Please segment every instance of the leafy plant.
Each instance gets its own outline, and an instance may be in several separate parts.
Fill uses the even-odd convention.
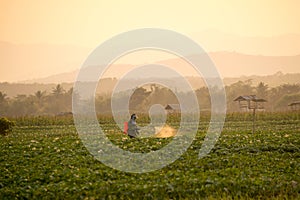
[[[115,170],[104,165],[89,153],[79,138],[74,125],[70,118],[45,117],[33,118],[29,117],[17,118],[13,136],[0,138],[0,199],[243,199],[300,199],[300,141],[299,136],[300,112],[292,113],[263,113],[257,117],[257,130],[255,134],[251,134],[251,120],[242,114],[236,113],[228,116],[220,138],[210,153],[201,159],[198,158],[199,150],[203,143],[210,118],[202,115],[196,137],[188,150],[175,162],[157,171],[140,174],[132,174]],[[123,133],[116,125],[112,117],[106,116],[99,116],[100,125],[109,139],[120,148],[127,151],[137,153],[146,153],[160,149],[171,142],[172,138],[145,138],[131,139]],[[178,127],[179,116],[169,116],[168,122],[171,127]],[[139,122],[147,124],[149,119],[140,116]]]
[[[14,125],[15,127],[15,123],[14,122],[9,120],[6,118],[0,118],[0,135],[7,135],[11,130]]]

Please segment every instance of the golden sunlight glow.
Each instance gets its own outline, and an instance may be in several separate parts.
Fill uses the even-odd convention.
[[[299,18],[300,20],[300,1],[294,0],[284,1],[276,0],[272,0],[261,1],[257,0],[249,1],[239,1],[235,0],[223,1],[214,0],[210,1],[195,0],[193,1],[174,1],[170,0],[158,1],[159,0],[147,1],[134,0],[126,1],[101,1],[97,0],[89,1],[70,0],[62,1],[57,0],[49,1],[30,0],[26,1],[16,0],[6,0],[1,2],[0,10],[0,40],[17,43],[40,43],[71,44],[92,47],[115,34],[132,29],[144,27],[155,27],[171,29],[177,31],[188,34],[210,29],[215,29],[227,33],[233,33],[237,35],[256,36],[274,36],[287,33],[300,33]]]
[[[159,0],[146,1],[136,0],[121,1],[113,0],[109,1],[95,0],[86,1],[74,0],[54,0],[50,1],[30,0],[25,1],[19,0],[2,0],[0,6],[0,81],[17,81],[47,76],[78,69],[91,50],[106,40],[117,34],[133,29],[149,27],[169,29],[187,35],[203,46],[207,51],[228,51],[254,55],[289,56],[300,54],[300,28],[299,24],[300,18],[300,1],[296,0],[283,1],[279,0],[270,0],[262,1],[258,0],[246,1],[230,0],[226,1],[212,0],[193,0],[189,1]],[[228,75],[238,76],[249,72],[231,71],[220,69]],[[300,69],[291,66],[287,72],[292,73]],[[263,72],[259,69],[252,74]],[[284,44],[280,45],[282,40]]]

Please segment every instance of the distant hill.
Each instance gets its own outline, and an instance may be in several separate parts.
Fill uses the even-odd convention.
[[[30,84],[37,83],[43,84],[47,84],[56,83],[54,84],[63,83],[73,83],[75,80],[79,71],[80,70],[75,70],[70,72],[64,73],[56,74],[42,78],[34,79],[19,81],[18,83]]]
[[[295,71],[294,64],[299,68],[299,56],[295,56],[300,54],[300,34],[287,34],[270,37],[248,37],[224,33],[214,30],[202,31],[204,32],[191,33],[190,37],[201,45],[207,52],[220,52],[214,55],[216,62],[219,67],[223,77],[258,74],[271,74],[280,71],[287,73],[296,73],[300,71]],[[83,47],[74,45],[42,44],[16,44],[4,41],[0,41],[0,82],[7,81],[12,82],[36,78],[45,77],[51,74],[59,74],[65,72],[70,72],[78,69],[89,54],[95,47]],[[49,79],[42,83],[56,82],[70,82],[67,78],[63,81],[62,78],[56,79],[52,76],[53,80]],[[234,69],[234,74],[228,74],[229,69]],[[248,68],[249,65],[254,68]],[[35,81],[40,82],[38,79],[31,82]]]
[[[264,82],[266,84],[270,87],[276,87],[280,85],[287,84],[300,84],[300,73],[293,73],[283,74],[282,72],[278,71],[278,72],[272,75],[260,76],[254,75],[250,76],[232,77],[227,77],[223,78],[223,81],[225,85],[230,85],[239,81],[246,81],[251,80],[252,86],[257,86],[260,82]],[[188,77],[188,79],[193,87],[196,88],[204,86],[204,81],[199,82],[199,78],[193,77]]]
[[[261,82],[267,83],[269,87],[275,87],[284,84],[300,84],[300,73],[290,73],[284,74],[280,71],[278,71],[278,72],[272,75],[260,76],[255,75],[249,76],[243,76],[236,78],[224,78],[224,83],[225,85],[229,85],[236,82],[241,81],[251,80],[251,81],[253,85],[257,85]]]
[[[300,55],[290,56],[268,56],[256,55],[240,54],[242,53],[223,51],[225,52],[213,52],[209,53],[210,58],[211,58],[219,72],[222,77],[238,77],[243,75],[247,76],[256,75],[270,75],[280,71],[284,73],[300,73]],[[180,65],[185,66],[184,63],[177,58],[165,60],[159,62],[167,65],[177,67]],[[202,55],[190,55],[191,58]]]
[[[254,72],[259,71],[260,78],[263,74],[264,75],[266,82],[270,82],[270,86],[275,86],[285,81],[289,82],[296,81],[293,77],[293,75],[287,75],[283,77],[278,76],[273,80],[271,80],[273,75],[270,75],[279,71],[288,74],[300,73],[299,69],[300,65],[300,55],[290,56],[270,56],[250,55],[242,54],[234,52],[214,52],[209,54],[211,58],[215,64],[220,73],[221,77],[239,77],[241,73],[243,75],[242,79],[259,79],[258,74]],[[78,74],[79,70],[75,70],[68,73],[62,73],[49,76],[43,78],[28,80],[21,81],[20,83],[42,83],[46,84],[53,83],[61,83],[65,82],[69,83],[74,82]],[[183,62],[177,58],[170,59],[159,61],[157,62],[165,65],[172,66],[185,69],[191,66],[185,66]],[[118,66],[112,74],[117,75],[120,71],[124,70],[129,69],[131,65],[122,64]],[[140,73],[140,78],[149,78],[152,74],[144,73]],[[160,77],[164,78],[168,78],[169,74],[165,74],[161,73]],[[230,78],[232,79],[227,79],[229,83],[238,79],[239,78]],[[185,76],[194,76],[192,73]]]

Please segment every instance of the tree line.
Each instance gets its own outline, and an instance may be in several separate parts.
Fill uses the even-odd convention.
[[[40,90],[31,95],[26,95],[20,94],[10,99],[5,93],[0,91],[0,116],[10,116],[14,117],[18,116],[47,115],[59,115],[64,113],[68,113],[72,111],[72,98],[73,90],[72,88],[66,91],[59,83],[52,90],[50,94]],[[240,81],[225,87],[227,103],[227,112],[239,112],[240,110],[238,103],[233,101],[235,98],[242,95],[255,95],[260,98],[266,99],[265,110],[270,112],[277,111],[285,111],[289,110],[288,104],[296,101],[300,101],[300,84],[285,84],[275,87],[270,87],[266,84],[262,82],[255,86],[254,87],[250,79],[246,81]],[[151,105],[156,104],[166,105],[169,104],[176,104],[178,101],[174,92],[167,88],[153,84],[148,87],[139,87],[134,90],[133,94],[130,98],[129,105],[130,112],[148,112]],[[98,95],[95,99],[95,106],[98,114],[104,113],[107,114],[111,113],[111,96],[107,94],[108,95]],[[202,87],[194,91],[197,97],[199,104],[201,110],[210,110],[210,97],[208,87]],[[119,93],[116,99],[123,103],[122,98],[125,98],[125,94]],[[190,94],[185,94],[187,99],[189,98]]]
[[[59,83],[55,88],[54,87],[49,95],[45,91],[37,90],[33,95],[28,95],[20,94],[13,98],[9,98],[4,92],[0,92],[0,116],[20,116],[43,115],[56,115],[63,112],[68,112],[72,110],[72,96],[73,90],[72,88],[67,91],[64,90],[62,86]]]

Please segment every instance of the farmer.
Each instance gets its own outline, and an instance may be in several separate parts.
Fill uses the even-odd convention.
[[[128,122],[128,134],[130,138],[134,138],[138,136],[139,132],[138,133],[139,128],[137,127],[136,122],[137,117],[136,114],[132,114],[131,117],[131,118]]]

